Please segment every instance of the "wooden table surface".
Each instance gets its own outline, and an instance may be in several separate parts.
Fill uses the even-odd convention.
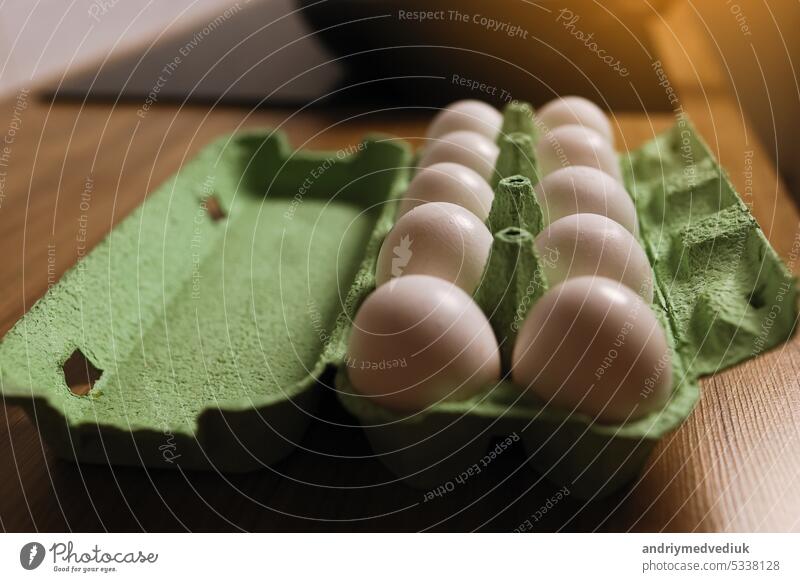
[[[343,464],[327,456],[298,451],[271,470],[235,475],[75,465],[55,459],[41,442],[33,424],[18,408],[2,405],[0,427],[0,529],[12,531],[328,530],[512,530],[537,510],[557,489],[547,482],[530,487],[536,476],[527,469],[514,472],[524,458],[518,449],[503,455],[478,477],[439,500],[421,505],[422,493],[399,483],[355,490],[347,484],[386,481],[389,475],[377,460]],[[0,196],[0,336],[6,331],[78,258],[79,215],[87,212],[88,246],[93,246],[154,189],[215,136],[245,127],[278,126],[286,129],[294,146],[332,149],[356,144],[365,132],[381,130],[414,140],[423,133],[428,118],[379,114],[352,117],[343,112],[256,110],[202,106],[157,105],[141,118],[136,105],[50,104],[32,94],[0,103],[0,139],[18,110],[20,122],[9,146],[10,158]],[[773,351],[702,382],[703,397],[689,420],[656,448],[639,483],[612,498],[588,504],[566,498],[535,525],[540,531],[800,531],[800,337]],[[671,76],[681,96],[681,103],[726,169],[779,254],[798,272],[798,212],[733,100],[728,97],[718,75],[686,79],[686,72]],[[335,450],[354,456],[370,453],[361,431],[339,428],[333,423],[315,423],[303,443],[309,450]],[[674,123],[673,113],[649,114],[618,114],[618,144],[630,149]],[[665,68],[685,71],[679,63],[692,51],[689,41],[678,39],[661,28]],[[325,413],[331,421],[351,420],[332,398],[325,402]],[[80,206],[87,179],[94,184],[89,209]],[[312,487],[281,478],[281,474],[327,486]]]

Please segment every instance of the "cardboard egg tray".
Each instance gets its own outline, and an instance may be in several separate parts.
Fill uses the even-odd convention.
[[[166,182],[37,302],[0,343],[0,387],[7,402],[24,407],[53,451],[63,458],[89,462],[246,472],[278,461],[299,446],[307,426],[315,420],[323,374],[335,372],[339,400],[361,424],[378,457],[404,479],[417,486],[434,487],[456,476],[494,451],[502,439],[522,440],[531,465],[542,475],[582,497],[602,496],[633,480],[656,442],[686,419],[698,398],[698,378],[756,355],[790,337],[797,314],[796,284],[694,129],[684,123],[620,159],[627,184],[639,211],[640,239],[653,265],[656,287],[653,308],[666,331],[673,353],[674,393],[664,409],[622,426],[599,425],[580,415],[540,405],[506,381],[465,402],[444,402],[411,417],[390,412],[353,393],[347,382],[345,355],[351,319],[360,303],[374,288],[374,268],[381,242],[393,223],[397,201],[413,172],[412,154],[405,142],[386,136],[371,136],[352,152],[293,152],[280,132],[241,133],[218,140]],[[547,288],[530,241],[543,227],[542,211],[531,191],[538,178],[534,147],[538,137],[531,107],[517,103],[506,108],[495,179],[496,200],[487,223],[496,238],[484,279],[475,296],[497,333],[506,367],[515,332],[528,309]],[[100,377],[84,396],[70,384],[69,363],[76,363]]]

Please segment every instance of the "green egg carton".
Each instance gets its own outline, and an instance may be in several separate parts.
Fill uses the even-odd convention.
[[[374,286],[375,262],[413,168],[409,146],[395,138],[374,135],[349,152],[293,152],[280,132],[241,133],[216,141],[153,194],[40,300],[0,343],[0,387],[7,402],[24,406],[50,447],[61,457],[88,462],[245,472],[275,462],[297,448],[308,425],[316,420],[321,378],[335,375],[340,401],[359,420],[378,457],[407,482],[434,490],[477,465],[490,463],[514,441],[522,441],[532,466],[543,476],[584,497],[607,494],[635,478],[657,440],[688,417],[698,396],[697,379],[772,347],[790,336],[797,315],[795,282],[694,130],[684,123],[620,160],[639,213],[641,241],[652,261],[657,285],[653,307],[673,348],[674,395],[664,409],[624,426],[597,425],[587,418],[538,404],[506,381],[465,402],[444,402],[409,418],[380,408],[354,393],[347,382],[345,357],[352,316]],[[496,239],[484,279],[475,297],[496,330],[506,366],[518,324],[547,286],[530,242],[543,226],[542,211],[531,191],[538,178],[534,149],[538,136],[531,107],[516,103],[506,108],[494,185],[497,198],[487,222]],[[71,380],[74,366],[100,377],[85,395]]]
[[[441,403],[411,417],[386,411],[352,391],[344,367],[336,374],[342,402],[361,422],[376,453],[399,476],[417,486],[434,491],[473,468],[487,465],[510,440],[522,440],[530,465],[541,475],[581,498],[604,497],[630,482],[639,474],[657,441],[688,418],[699,396],[698,379],[753,356],[789,338],[797,318],[797,283],[778,257],[719,165],[685,118],[673,128],[620,160],[627,188],[634,198],[640,225],[639,236],[653,267],[656,290],[652,308],[664,328],[672,353],[673,391],[665,408],[623,425],[598,424],[585,416],[536,402],[506,380],[467,401]],[[506,107],[495,180],[495,199],[487,224],[495,238],[485,275],[474,297],[489,318],[498,339],[506,374],[517,329],[529,309],[548,287],[531,242],[543,226],[543,213],[532,191],[539,177],[534,152],[539,135],[533,110],[523,103]]]

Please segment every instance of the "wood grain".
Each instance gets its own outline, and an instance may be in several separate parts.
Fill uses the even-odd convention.
[[[800,341],[797,337],[772,351],[702,382],[703,393],[700,403],[688,422],[655,450],[648,470],[630,496],[637,500],[627,508],[625,520],[631,529],[682,531],[800,531],[800,456],[797,451],[800,422],[800,392],[798,388],[798,352]],[[727,79],[712,58],[716,48],[705,24],[690,4],[678,3],[662,23],[654,23],[653,36],[680,97],[679,106],[688,113],[726,170],[774,247],[796,275],[799,271],[800,229],[797,209],[774,169],[774,163],[748,127],[745,114],[727,86]]]

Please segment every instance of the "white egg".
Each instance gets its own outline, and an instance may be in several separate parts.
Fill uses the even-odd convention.
[[[639,231],[635,206],[630,196],[621,183],[602,171],[589,166],[569,166],[557,170],[544,177],[534,188],[535,195],[542,208],[546,223],[550,223],[570,214],[583,213],[591,213],[607,216],[635,234]]]
[[[601,277],[580,277],[570,279],[546,292],[534,306],[526,318],[515,343],[512,359],[512,376],[515,383],[529,390],[545,402],[566,410],[580,412],[605,423],[618,423],[637,418],[661,409],[668,400],[672,385],[671,355],[665,335],[650,307],[634,292],[617,282]]]
[[[462,100],[453,103],[436,115],[430,124],[427,134],[428,139],[438,138],[454,131],[470,131],[478,133],[492,140],[496,139],[502,125],[503,119],[502,115],[498,110],[484,102],[476,100]]]
[[[621,282],[637,293],[648,303],[652,302],[653,292],[653,274],[647,255],[632,234],[616,222],[604,216],[593,214],[574,214],[562,218],[552,223],[536,237],[535,244],[548,285],[553,286],[569,278],[587,275],[601,276]]]
[[[412,179],[404,196],[400,203],[397,217],[401,217],[414,207],[430,202],[447,202],[459,205],[470,211],[483,221],[487,219],[494,197],[494,193],[490,186],[478,173],[467,167],[456,163],[444,162],[421,169]]]
[[[419,162],[419,166],[424,168],[442,162],[453,162],[469,167],[487,180],[492,176],[499,151],[498,146],[491,140],[480,134],[469,131],[456,131],[430,141],[426,145]]]
[[[594,130],[603,136],[609,143],[613,144],[614,140],[613,128],[606,114],[593,102],[582,97],[574,96],[567,96],[552,100],[536,111],[536,119],[551,130],[563,125],[581,125]]]
[[[545,176],[561,168],[573,165],[589,166],[600,169],[621,182],[621,172],[617,156],[612,147],[604,137],[594,130],[578,125],[563,125],[544,133],[540,137],[536,147],[536,154],[541,172]]]
[[[426,275],[435,276],[457,285],[471,294],[480,282],[493,241],[492,235],[482,221],[468,210],[455,204],[444,202],[433,202],[417,206],[400,218],[385,239],[379,253],[376,272],[376,281],[379,286],[392,278],[407,275]]]
[[[345,361],[350,382],[357,392],[388,408],[405,411],[421,410],[440,401],[466,399],[498,382],[500,373],[500,359],[498,345],[488,320],[472,298],[459,288],[438,278],[421,275],[396,278],[375,290],[364,302],[356,314]]]

